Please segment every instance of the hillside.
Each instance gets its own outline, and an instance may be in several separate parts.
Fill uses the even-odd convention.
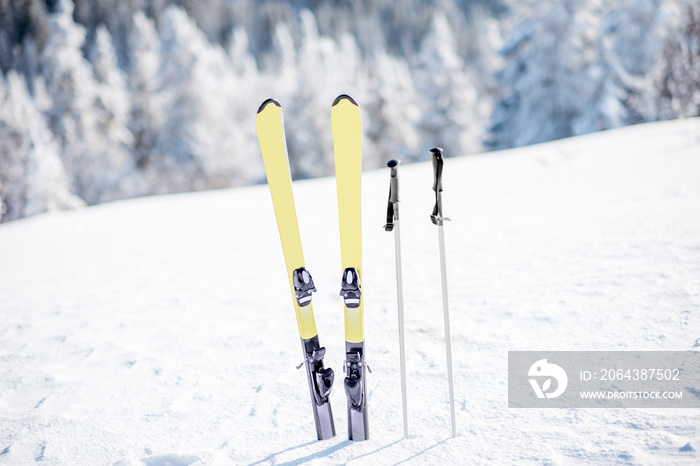
[[[142,198],[32,217],[0,226],[0,463],[159,465],[173,464],[483,464],[698,463],[700,447],[697,410],[507,409],[507,350],[698,350],[700,344],[700,118],[642,125],[486,155],[445,159],[444,212],[453,219],[446,227],[457,407],[458,438],[451,439],[442,323],[437,234],[429,219],[432,203],[432,167],[424,162],[400,167],[410,439],[403,439],[392,235],[383,231],[389,171],[366,171],[363,180],[364,287],[368,360],[373,372],[368,379],[371,440],[354,444],[346,440],[345,396],[342,389],[343,331],[342,305],[338,293],[340,268],[335,183],[331,177],[295,182],[294,189],[306,259],[319,291],[313,298],[321,341],[337,377],[332,397],[338,434],[333,440],[315,442],[305,376],[294,368],[302,358],[268,186]]]

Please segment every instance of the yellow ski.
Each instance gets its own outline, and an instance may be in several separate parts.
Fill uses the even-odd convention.
[[[344,310],[346,343],[345,378],[344,382],[348,405],[348,427],[350,440],[365,440],[369,439],[367,400],[365,351],[364,338],[364,313],[362,289],[362,235],[361,212],[361,162],[362,156],[361,139],[362,135],[360,110],[356,101],[348,95],[341,95],[335,99],[332,108],[332,125],[339,212],[342,274],[341,295],[344,299]]]
[[[300,335],[304,354],[304,364],[306,368],[318,440],[334,437],[335,431],[329,396],[335,375],[331,368],[324,368],[323,361],[326,349],[320,346],[311,299],[312,292],[316,291],[310,274],[305,265],[292,188],[292,182],[285,137],[281,104],[273,99],[268,99],[258,108],[257,121],[257,132],[278,225]]]

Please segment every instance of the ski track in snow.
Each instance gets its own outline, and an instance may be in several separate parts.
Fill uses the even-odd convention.
[[[445,159],[443,209],[452,220],[445,227],[459,437],[451,439],[439,270],[437,230],[428,218],[434,201],[430,163],[400,166],[401,208],[410,438],[403,439],[401,408],[393,236],[383,231],[389,179],[388,170],[365,172],[363,179],[364,280],[369,377],[370,441],[348,442],[342,378],[344,339],[335,181],[331,178],[294,182],[295,197],[307,264],[319,290],[313,298],[321,344],[328,348],[326,363],[337,372],[332,398],[337,436],[325,442],[316,441],[305,374],[294,367],[303,359],[268,186],[139,199],[24,219],[0,227],[0,464],[106,464],[119,466],[214,464],[633,464],[654,463],[697,464],[700,460],[700,410],[507,409],[507,350],[700,350],[700,119],[648,124],[494,154]]]

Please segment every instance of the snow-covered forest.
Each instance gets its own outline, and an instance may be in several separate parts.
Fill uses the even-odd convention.
[[[131,0],[0,0],[0,214],[3,222],[50,210],[153,194],[219,188],[260,182],[265,179],[255,133],[255,110],[265,98],[276,97],[284,106],[291,167],[296,179],[333,173],[329,107],[337,94],[350,93],[360,102],[364,120],[364,167],[373,168],[394,157],[409,161],[425,159],[428,148],[440,144],[450,156],[524,145],[648,121],[700,115],[700,0],[541,1],[529,0],[381,0],[375,1]]]

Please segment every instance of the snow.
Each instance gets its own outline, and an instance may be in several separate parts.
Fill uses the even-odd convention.
[[[325,360],[337,373],[332,399],[337,437],[316,442],[305,373],[295,369],[302,357],[268,186],[143,198],[19,220],[0,225],[0,464],[109,464],[120,465],[257,464],[530,464],[699,463],[699,410],[507,409],[507,350],[698,350],[700,334],[700,118],[642,125],[486,155],[445,159],[443,209],[453,220],[445,226],[454,359],[458,438],[451,438],[436,227],[428,219],[434,203],[430,163],[400,166],[401,208],[410,438],[403,440],[393,246],[393,235],[383,231],[389,170],[366,171],[363,178],[364,278],[367,355],[373,373],[369,375],[370,441],[348,442],[341,366],[344,341],[335,183],[331,177],[295,182],[295,195],[307,266],[319,290],[313,297],[321,343],[329,349]]]

